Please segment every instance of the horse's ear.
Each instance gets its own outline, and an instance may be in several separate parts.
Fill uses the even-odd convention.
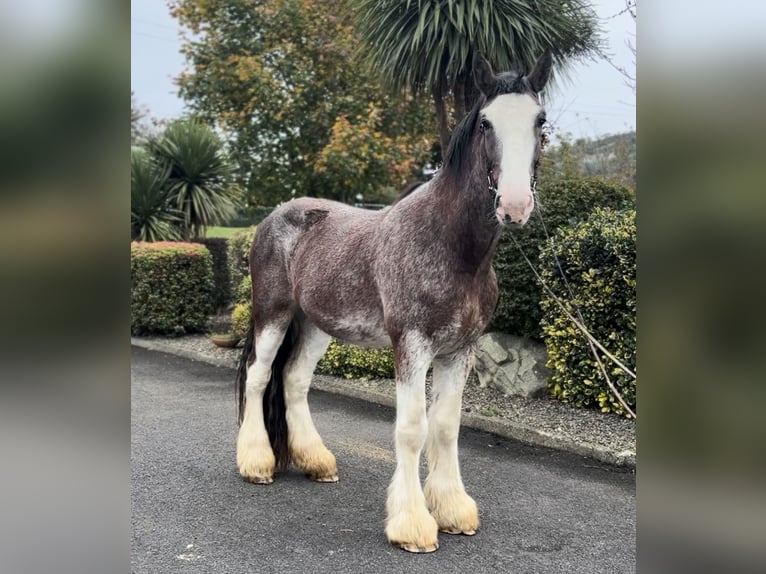
[[[485,96],[489,96],[493,91],[496,82],[494,74],[490,65],[480,52],[476,51],[474,54],[473,65],[473,74],[476,85]]]
[[[550,76],[552,65],[552,53],[550,49],[547,49],[538,60],[532,72],[527,76],[530,86],[535,93],[540,93],[545,86]]]

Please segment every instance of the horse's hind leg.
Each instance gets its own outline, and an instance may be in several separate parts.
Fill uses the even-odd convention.
[[[292,461],[312,479],[321,482],[337,482],[338,478],[335,457],[325,446],[313,423],[309,409],[307,396],[315,367],[329,345],[330,337],[310,322],[304,316],[300,322],[299,336],[296,348],[286,367],[284,381],[289,447]]]
[[[465,349],[455,354],[435,358],[433,364],[432,402],[428,417],[429,430],[426,447],[429,471],[424,490],[428,505],[441,530],[453,534],[474,534],[479,525],[478,509],[475,502],[465,491],[460,472],[458,458],[458,439],[461,411],[463,387],[472,364],[473,354],[472,349]]]
[[[272,483],[276,462],[264,422],[263,409],[263,396],[271,375],[271,368],[289,325],[291,319],[289,316],[282,320],[267,325],[255,335],[255,361],[248,367],[246,383],[246,399],[244,416],[240,428],[237,443],[237,463],[241,476],[250,482],[265,484]]]

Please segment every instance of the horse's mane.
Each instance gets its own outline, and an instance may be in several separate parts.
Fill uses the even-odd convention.
[[[394,202],[394,204],[397,203],[410,194],[426,182],[420,181],[414,181],[409,184],[402,189],[398,197]]]
[[[471,110],[454,129],[450,139],[447,151],[443,159],[443,169],[451,171],[460,171],[470,151],[471,138],[475,131],[475,127],[479,116],[479,112],[485,101],[485,97],[481,97],[476,103]]]

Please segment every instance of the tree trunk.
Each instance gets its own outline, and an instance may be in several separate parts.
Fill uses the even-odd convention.
[[[438,84],[433,87],[433,95],[437,120],[439,128],[441,151],[442,158],[444,158],[448,148],[450,137],[449,121],[444,99],[443,88],[443,84]]]
[[[467,110],[466,111],[464,92],[464,80],[465,74],[462,73],[457,76],[453,89],[456,115],[456,123],[458,123],[465,117]]]

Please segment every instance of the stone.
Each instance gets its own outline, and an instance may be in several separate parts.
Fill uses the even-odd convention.
[[[475,369],[481,387],[492,387],[507,395],[529,398],[539,396],[545,391],[550,371],[545,365],[548,359],[547,350],[542,343],[516,336],[498,332],[491,332],[482,336],[477,343]]]

